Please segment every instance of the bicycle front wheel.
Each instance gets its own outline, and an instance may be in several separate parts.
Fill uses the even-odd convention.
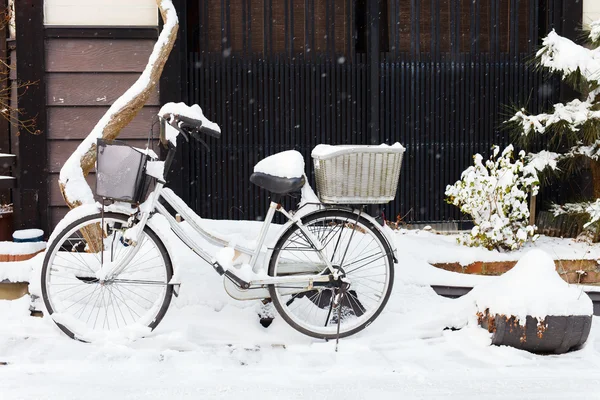
[[[346,337],[362,330],[377,318],[385,306],[391,293],[394,274],[392,249],[380,230],[369,220],[353,212],[342,210],[325,210],[308,215],[301,222],[309,232],[309,237],[296,224],[292,225],[279,239],[271,257],[268,271],[269,275],[275,277],[306,274],[324,274],[328,272],[320,254],[330,261],[333,267],[339,271],[350,286],[336,306],[334,300],[340,291],[335,285],[316,287],[311,290],[298,291],[307,284],[294,284],[270,285],[269,289],[274,304],[280,315],[295,329],[307,335],[318,338],[331,339],[336,337],[339,323],[339,337]]]
[[[123,238],[127,226],[128,216],[115,213],[105,213],[103,218],[98,214],[87,216],[73,222],[60,233],[47,251],[42,270],[42,297],[47,310],[62,331],[72,338],[88,342],[119,336],[134,337],[148,333],[157,326],[164,316],[172,299],[173,289],[169,283],[173,275],[172,263],[165,247],[160,238],[147,226],[136,245],[139,249],[133,258],[118,275],[102,280],[98,279],[98,271],[118,263],[127,255],[131,248]]]

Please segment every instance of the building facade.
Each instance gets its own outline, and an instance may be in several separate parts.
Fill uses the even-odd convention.
[[[457,180],[475,152],[487,152],[492,144],[506,144],[509,139],[499,130],[508,105],[525,104],[533,111],[540,111],[561,98],[559,81],[531,68],[528,63],[544,34],[553,29],[568,37],[577,38],[581,25],[600,17],[600,2],[589,0],[492,0],[484,2],[461,0],[391,0],[375,2],[355,0],[175,0],[181,24],[178,42],[167,65],[159,88],[137,118],[120,135],[137,147],[145,145],[152,116],[165,101],[186,101],[200,104],[209,118],[222,125],[222,140],[210,142],[210,152],[195,144],[181,147],[172,181],[175,190],[202,215],[213,218],[250,219],[261,218],[267,200],[247,181],[255,161],[274,152],[295,148],[305,154],[310,175],[310,150],[318,143],[344,144],[403,143],[407,148],[397,200],[382,210],[390,220],[401,214],[409,222],[436,222],[460,220],[458,210],[444,203],[443,188]],[[57,185],[59,168],[114,100],[132,84],[143,69],[157,36],[160,23],[155,0],[20,0],[16,2],[18,69],[19,79],[40,82],[21,97],[20,108],[36,117],[42,135],[13,138],[13,147],[19,158],[19,182],[22,193],[23,225],[37,224],[49,230],[67,211]]]

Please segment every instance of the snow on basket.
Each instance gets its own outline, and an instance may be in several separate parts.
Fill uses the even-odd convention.
[[[513,268],[489,284],[478,286],[471,292],[477,307],[478,322],[493,335],[491,344],[506,345],[536,353],[564,353],[581,347],[586,341],[590,332],[593,312],[593,305],[591,300],[581,288],[566,283],[556,271],[554,262],[550,256],[542,250],[534,249],[523,256]]]
[[[133,203],[137,203],[144,200],[146,190],[148,186],[145,172],[148,156],[139,150],[129,146],[123,142],[98,139],[97,146],[97,163],[96,186],[96,195],[103,198],[113,200]]]
[[[311,154],[314,164],[318,196],[321,202],[332,204],[384,204],[394,199],[397,189],[402,160],[405,149],[399,142],[391,146],[383,144],[377,146],[359,145],[316,145]]]

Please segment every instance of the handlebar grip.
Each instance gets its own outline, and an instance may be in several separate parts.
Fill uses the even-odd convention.
[[[187,125],[197,128],[201,127],[202,126],[202,122],[203,121],[192,118],[181,115],[176,115],[176,119],[180,122],[182,122]]]
[[[178,121],[182,123],[188,127],[190,127],[206,135],[216,138],[220,138],[221,134],[220,132],[203,125],[203,121],[180,115],[177,116]]]
[[[221,134],[221,132],[214,130],[205,126],[201,126],[199,129],[200,132],[209,136],[216,138],[220,138]]]

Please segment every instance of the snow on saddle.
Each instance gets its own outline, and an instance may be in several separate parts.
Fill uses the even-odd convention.
[[[254,171],[249,180],[254,184],[272,193],[283,194],[289,193],[300,190],[305,183],[304,170],[304,160],[301,154],[294,150],[277,153],[265,158],[255,165]]]

